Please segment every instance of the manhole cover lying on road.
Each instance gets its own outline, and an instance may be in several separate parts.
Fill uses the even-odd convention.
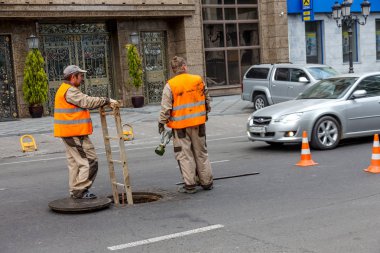
[[[99,197],[95,199],[74,199],[70,197],[62,199],[60,199],[53,201],[48,204],[49,208],[56,212],[65,213],[82,213],[95,211],[103,209],[109,207],[112,201],[112,200],[106,197]]]
[[[138,204],[152,202],[157,201],[163,198],[163,196],[159,194],[150,192],[133,192],[132,194],[133,202],[134,204]],[[127,198],[126,194],[119,193],[119,200],[120,204],[127,204]],[[114,203],[114,200],[112,195],[107,197],[112,200],[112,203]],[[124,203],[123,201],[124,199]]]

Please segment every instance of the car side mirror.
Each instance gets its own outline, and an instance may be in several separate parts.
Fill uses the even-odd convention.
[[[366,90],[358,90],[354,91],[351,97],[353,99],[359,98],[366,97],[367,93]]]
[[[305,83],[309,83],[309,80],[305,77],[301,76],[301,78],[300,76],[298,82]]]

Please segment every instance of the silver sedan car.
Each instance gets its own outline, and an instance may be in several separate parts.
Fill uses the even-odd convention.
[[[355,74],[349,74],[341,75],[325,79],[313,85],[300,94],[296,99],[266,107],[255,112],[248,118],[247,127],[247,132],[249,140],[256,141],[263,141],[273,145],[279,145],[285,143],[302,142],[302,132],[307,131],[311,147],[315,149],[334,149],[342,139],[353,137],[370,136],[380,131],[380,71],[375,73]]]

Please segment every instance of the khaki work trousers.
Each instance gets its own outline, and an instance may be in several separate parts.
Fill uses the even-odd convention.
[[[209,161],[206,143],[205,124],[202,125],[180,129],[173,129],[174,134],[173,137],[173,142],[175,157],[178,162],[186,188],[191,189],[197,185],[197,181],[196,177],[198,176],[199,182],[203,188],[207,189],[211,187],[213,183],[212,169]]]
[[[80,136],[76,137],[66,137],[62,138],[66,148],[66,153],[68,165],[69,175],[69,186],[70,194],[78,198],[82,197],[83,193],[89,189],[92,185],[94,181],[97,174],[98,168],[98,160],[96,155],[94,146],[90,140],[88,136]]]

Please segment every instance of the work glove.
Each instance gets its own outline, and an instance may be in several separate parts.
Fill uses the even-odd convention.
[[[160,134],[165,131],[165,127],[164,124],[160,123],[158,123],[158,130],[159,134]]]
[[[120,106],[119,102],[117,100],[111,99],[110,100],[110,104],[109,104],[112,109],[113,109]]]

